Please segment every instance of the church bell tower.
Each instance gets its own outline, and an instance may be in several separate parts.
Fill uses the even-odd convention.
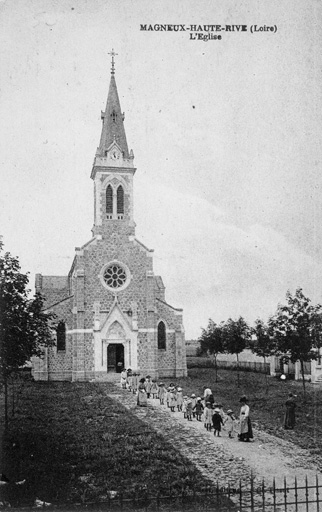
[[[91,176],[94,182],[94,217],[93,236],[100,235],[104,238],[118,232],[134,236],[135,232],[135,224],[133,218],[133,177],[136,170],[133,164],[134,157],[132,149],[129,153],[124,126],[124,113],[122,113],[115,79],[115,65],[114,58],[116,54],[113,49],[110,54],[112,58],[111,76],[105,112],[101,112],[102,128],[100,142],[95,155]]]

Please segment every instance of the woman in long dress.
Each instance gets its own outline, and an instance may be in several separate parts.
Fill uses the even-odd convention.
[[[138,388],[137,401],[137,405],[142,406],[147,406],[147,395],[145,385],[145,378],[141,378],[139,382]]]
[[[286,411],[285,415],[284,426],[285,429],[293,429],[295,425],[295,414],[296,404],[292,393],[290,392],[288,398],[285,403],[286,407]]]
[[[240,433],[238,437],[239,441],[244,441],[248,442],[253,438],[253,434],[252,429],[250,417],[250,411],[249,407],[246,402],[248,401],[244,395],[240,400],[241,405],[240,414]]]

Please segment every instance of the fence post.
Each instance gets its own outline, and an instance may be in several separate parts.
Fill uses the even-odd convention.
[[[262,503],[263,511],[265,511],[265,484],[264,479],[263,477],[262,484]]]
[[[298,512],[298,491],[297,482],[297,478],[295,477],[294,485],[295,493],[295,511]]]
[[[319,504],[319,486],[318,475],[316,475],[316,498],[317,508],[317,512],[319,512],[320,509]]]
[[[274,512],[276,512],[277,508],[276,510],[276,485],[275,476],[273,479],[273,498]]]
[[[193,507],[195,511],[196,497],[196,492],[194,482],[193,485]]]
[[[219,500],[219,490],[218,479],[216,482],[216,503],[218,506]]]
[[[309,506],[308,508],[309,503],[307,502],[309,502],[309,498],[308,483],[307,475],[306,474],[305,481],[305,487],[306,503],[306,508],[307,512],[309,512]]]
[[[205,508],[206,512],[207,512],[208,508],[208,484],[206,484],[206,510]]]
[[[253,474],[251,471],[251,511],[254,512],[254,493],[253,478]]]
[[[239,498],[240,512],[242,512],[243,503],[242,500],[242,488],[241,479],[239,479]]]
[[[185,498],[184,486],[182,485],[181,501],[182,505],[182,510],[184,510],[184,496]]]
[[[286,477],[284,477],[284,502],[285,512],[287,512],[287,490]]]

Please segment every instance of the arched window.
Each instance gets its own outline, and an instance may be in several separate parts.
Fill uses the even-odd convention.
[[[106,189],[106,213],[109,214],[113,214],[113,190],[110,184]]]
[[[120,185],[117,190],[117,214],[124,214],[124,191],[122,186]]]
[[[166,349],[166,329],[165,325],[163,321],[160,321],[158,325],[158,349]]]
[[[57,351],[65,351],[66,349],[66,326],[64,322],[62,321],[61,320],[58,324],[56,331],[57,341]]]

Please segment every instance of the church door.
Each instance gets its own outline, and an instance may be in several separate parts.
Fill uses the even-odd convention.
[[[113,373],[120,373],[122,370],[124,366],[124,348],[123,344],[117,344],[113,343],[108,345],[107,350],[107,371]]]

